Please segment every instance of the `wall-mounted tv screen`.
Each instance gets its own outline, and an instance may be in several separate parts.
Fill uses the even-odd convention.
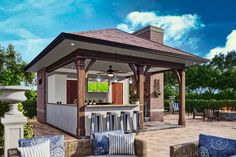
[[[109,88],[109,82],[107,81],[103,81],[99,82],[90,80],[88,80],[88,92],[108,92]]]

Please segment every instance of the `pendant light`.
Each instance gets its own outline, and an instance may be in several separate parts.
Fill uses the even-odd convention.
[[[133,82],[133,81],[132,77],[129,77],[129,84],[132,84]]]
[[[116,75],[115,74],[113,81],[113,82],[117,83],[115,82],[118,82],[118,79]]]
[[[99,73],[96,78],[96,81],[101,82],[102,79]]]

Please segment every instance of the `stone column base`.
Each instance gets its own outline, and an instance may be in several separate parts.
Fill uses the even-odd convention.
[[[41,109],[37,109],[37,121],[41,123],[45,123],[44,124],[46,123],[46,111]]]
[[[153,121],[159,121],[163,122],[164,120],[164,113],[163,109],[152,109],[150,112],[150,120]]]
[[[24,138],[24,125],[27,121],[27,118],[22,115],[5,115],[5,116],[1,118],[1,122],[4,126],[4,137],[5,142],[4,147],[4,153],[5,157],[7,157],[7,153],[8,149],[15,148],[19,147],[18,146],[18,140],[22,138]]]

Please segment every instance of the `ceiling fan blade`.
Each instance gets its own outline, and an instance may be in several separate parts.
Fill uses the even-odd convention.
[[[115,73],[127,73],[120,70],[114,70]]]
[[[96,74],[100,75],[106,75],[108,73],[104,72],[100,72]]]

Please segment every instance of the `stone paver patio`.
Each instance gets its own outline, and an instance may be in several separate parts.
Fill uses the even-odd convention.
[[[193,120],[192,117],[187,117],[187,127],[183,128],[177,128],[164,130],[152,131],[138,134],[138,138],[139,138],[147,141],[148,153],[148,157],[169,157],[169,147],[172,145],[183,143],[191,142],[193,141],[197,141],[198,139],[199,134],[202,133],[221,136],[233,138],[236,138],[236,129],[232,128],[236,126],[236,122],[230,121],[218,121],[210,122],[204,121],[204,123],[201,119],[197,119]],[[177,123],[178,116],[176,115],[166,115],[165,118],[165,122],[174,123],[178,124]]]
[[[30,120],[29,123],[33,125],[33,129],[34,135],[38,136],[51,135],[64,135],[64,138],[66,142],[73,141],[77,141],[78,139],[66,133],[61,131],[46,124],[44,124],[40,123],[35,120]]]
[[[148,157],[169,157],[169,147],[176,144],[185,143],[195,141],[197,141],[200,133],[202,133],[221,136],[233,138],[236,138],[236,129],[232,128],[236,126],[236,122],[230,121],[216,121],[210,122],[206,121],[202,121],[202,119],[197,119],[193,120],[192,117],[187,117],[187,127],[183,128],[175,128],[153,131],[146,131],[140,134],[136,137],[147,141],[148,153]],[[65,141],[76,141],[77,139],[56,129],[44,124],[39,123],[34,121],[30,123],[34,125],[34,133],[39,136],[42,135],[63,134],[65,137]],[[165,115],[165,122],[175,124],[177,125],[178,115]]]

